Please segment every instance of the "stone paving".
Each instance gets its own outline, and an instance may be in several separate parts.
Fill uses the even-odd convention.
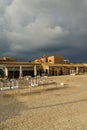
[[[51,78],[58,83],[57,88],[53,85],[46,86],[44,89],[43,87],[37,88],[33,88],[31,93],[29,93],[29,88],[20,89],[20,94],[15,93],[14,91],[6,92],[5,93],[3,97],[0,94],[0,130],[87,130],[87,76],[86,74],[84,75],[77,75],[73,76],[69,75],[65,76],[62,76],[48,77]],[[65,83],[63,84],[65,85],[61,85],[61,82]]]

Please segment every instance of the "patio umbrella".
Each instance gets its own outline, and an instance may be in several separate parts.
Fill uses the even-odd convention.
[[[8,70],[5,66],[5,76],[8,77]]]
[[[37,74],[36,64],[35,66],[34,64],[34,76],[38,75]]]
[[[19,76],[21,79],[23,76],[22,66],[20,64]]]

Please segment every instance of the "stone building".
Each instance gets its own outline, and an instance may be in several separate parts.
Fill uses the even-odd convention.
[[[62,55],[58,54],[50,56],[45,56],[41,58],[39,58],[33,61],[36,63],[44,63],[57,64],[63,64],[64,62],[64,57]]]
[[[9,61],[12,62],[16,61],[16,58],[10,57],[1,57],[0,59],[0,63],[1,62]]]
[[[7,58],[1,58],[0,63],[0,75],[1,77],[5,76],[3,77],[13,78],[17,78],[25,76],[33,76],[40,75],[40,73],[42,69],[42,65],[39,63],[24,62],[20,62],[16,61],[17,60],[13,58],[9,58],[5,57]],[[5,73],[4,74],[4,75],[1,74]]]
[[[87,73],[87,64],[78,64],[66,63],[64,62],[64,58],[60,55],[53,55],[55,56],[44,57],[31,62],[19,62],[15,60],[17,59],[8,57],[0,58],[0,75],[1,77],[16,78],[20,78],[26,76],[30,76],[34,77],[32,76],[42,75],[44,74],[49,76],[66,75],[71,75],[83,73]]]
[[[52,76],[63,75],[74,75],[83,73],[87,73],[87,66],[83,64],[53,64],[43,63],[42,66],[44,71],[46,75]]]

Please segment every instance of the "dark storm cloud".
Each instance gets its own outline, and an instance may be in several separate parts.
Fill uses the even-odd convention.
[[[86,62],[87,56],[87,42],[87,1],[85,0],[33,0],[9,0],[3,1],[5,0],[0,0],[0,34],[4,33],[0,37],[0,48],[1,50],[0,55],[13,56],[17,57],[19,59],[27,60],[37,58],[44,55],[51,55],[57,53],[61,53],[64,57],[76,62]],[[3,47],[6,46],[6,49]]]
[[[0,54],[1,56],[5,56],[10,50],[10,45],[8,44],[6,36],[2,33],[0,33]]]

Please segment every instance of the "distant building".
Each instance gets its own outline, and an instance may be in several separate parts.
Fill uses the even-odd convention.
[[[49,56],[48,57],[48,63],[55,64],[63,64],[64,63],[64,59],[62,55],[56,54],[57,55]]]
[[[35,59],[34,62],[37,63],[44,63],[48,62],[48,57],[43,57],[41,58]]]
[[[10,61],[11,62],[16,61],[16,58],[8,57],[1,57],[0,60],[0,62],[4,62],[5,61],[9,62]]]
[[[87,64],[75,64],[71,63],[67,60],[64,60],[63,56],[58,54],[58,55],[49,56],[45,56],[41,58],[39,58],[31,62],[20,62],[16,61],[16,58],[8,57],[4,57],[0,58],[0,77],[6,77],[10,79],[11,78],[17,78],[27,76],[31,76],[44,75],[44,74],[47,75],[51,76],[64,75],[69,75],[69,74],[71,75],[83,73],[87,73]]]
[[[64,62],[64,64],[70,64],[70,61],[67,59],[65,59]]]
[[[47,56],[34,60],[35,63],[44,63],[57,64],[63,64],[64,62],[64,57],[62,55],[58,54],[50,56]]]
[[[39,58],[33,61],[36,63],[40,63],[42,66],[43,70],[46,75],[52,76],[63,75],[76,74],[83,73],[87,72],[87,66],[86,66],[82,64],[74,64],[70,63],[70,61],[69,60],[65,60],[63,56],[59,54],[55,54],[57,55],[47,56],[45,56],[41,58]]]
[[[2,76],[6,77],[11,78],[17,78],[27,76],[34,76],[35,71],[34,73],[35,70],[38,76],[39,74],[40,76],[40,73],[42,69],[42,65],[39,63],[24,62],[20,62],[16,61],[16,58],[7,57],[3,57],[1,58],[0,59],[0,77],[4,77]],[[35,67],[36,69],[37,70],[34,69]]]

